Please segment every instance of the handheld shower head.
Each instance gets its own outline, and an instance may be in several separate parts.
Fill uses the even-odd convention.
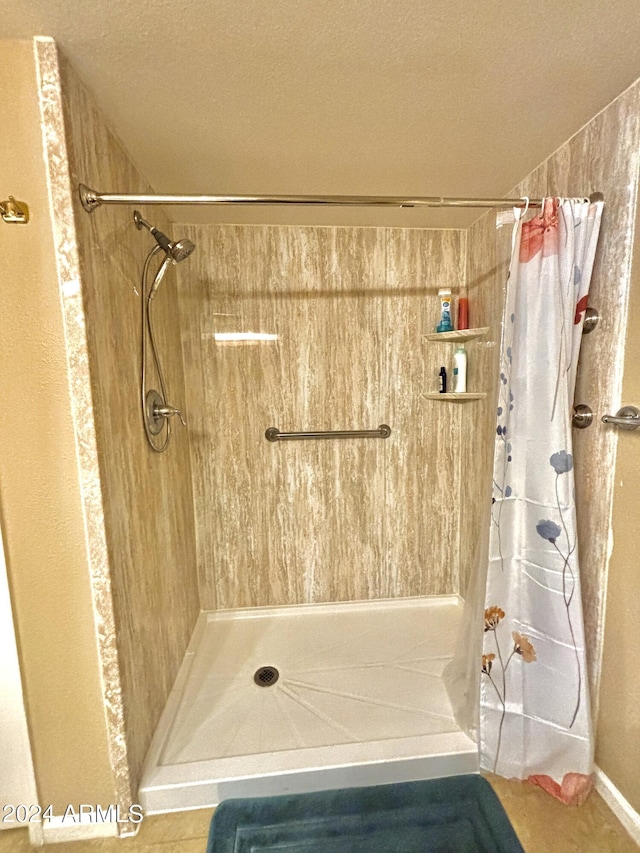
[[[171,256],[176,264],[187,258],[195,249],[195,244],[186,238],[177,241],[172,244],[170,251]]]
[[[195,245],[188,239],[182,239],[175,242],[170,240],[163,232],[153,226],[141,216],[140,212],[135,210],[133,216],[136,227],[140,230],[144,227],[152,234],[158,244],[172,261],[177,264],[188,257],[195,250]]]

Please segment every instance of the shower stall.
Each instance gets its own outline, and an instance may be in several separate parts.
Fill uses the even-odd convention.
[[[90,95],[50,39],[35,42],[61,278],[78,446],[84,481],[96,627],[114,775],[121,803],[142,802],[150,812],[212,805],[224,797],[393,781],[470,772],[478,768],[476,746],[457,726],[440,674],[454,651],[464,592],[481,555],[488,522],[498,355],[511,231],[504,216],[488,211],[467,229],[195,224],[184,206],[171,214],[140,204],[140,217],[196,250],[178,266],[170,266],[154,299],[153,314],[171,406],[185,415],[165,453],[155,453],[147,444],[140,411],[140,274],[149,245],[132,220],[133,206],[105,205],[89,216],[77,193],[78,184],[123,189],[138,196],[153,192],[99,113]],[[609,431],[584,429],[575,439],[577,495],[590,514],[577,520],[586,563],[583,590],[592,695],[597,698],[615,440]],[[633,136],[623,104],[619,113],[606,111],[512,192],[513,197],[602,191],[608,199],[607,229],[632,233],[634,208],[620,193],[635,184],[632,158],[620,157],[615,170],[594,154],[604,133],[614,141]],[[467,289],[472,325],[489,331],[469,344],[468,398],[437,399],[439,369],[453,360],[451,343],[426,340],[437,324],[439,288]],[[621,339],[626,315],[618,310],[608,318],[607,335],[583,348],[582,369],[604,410],[614,409],[620,384],[620,352],[606,342]],[[631,256],[604,237],[591,288],[592,304],[626,304]],[[389,433],[332,440],[269,441],[267,432],[382,431]],[[585,476],[582,460],[596,457],[611,475],[603,484]],[[579,374],[577,400],[587,386]]]
[[[415,246],[405,245],[401,232],[311,229],[302,234],[288,229],[179,226],[188,236],[174,242],[134,211],[134,225],[146,228],[157,241],[144,262],[141,288],[143,425],[153,451],[170,451],[169,367],[155,343],[154,323],[175,266],[179,319],[172,332],[194,355],[184,361],[183,407],[190,452],[201,612],[143,767],[138,797],[146,812],[210,806],[232,795],[269,794],[408,780],[477,771],[477,749],[455,722],[441,674],[452,655],[461,612],[459,593],[458,520],[441,493],[442,509],[427,497],[435,481],[420,472],[429,465],[427,449],[431,442],[445,482],[456,492],[460,472],[456,412],[437,413],[433,401],[420,400],[450,432],[451,449],[445,452],[417,409],[412,388],[434,356],[426,349],[409,358],[415,339],[432,328],[437,306],[429,283],[403,291],[404,267],[420,246],[431,260],[447,252],[461,270],[465,250],[456,236],[421,236]],[[160,392],[148,389],[154,367]],[[153,362],[146,357],[145,337],[149,338]],[[356,429],[388,419],[376,429]],[[430,518],[420,533],[426,508]],[[448,345],[436,342],[444,357]]]

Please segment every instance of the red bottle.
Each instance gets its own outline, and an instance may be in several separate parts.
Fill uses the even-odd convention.
[[[459,297],[458,302],[458,317],[457,330],[465,330],[469,328],[468,299],[465,297]]]

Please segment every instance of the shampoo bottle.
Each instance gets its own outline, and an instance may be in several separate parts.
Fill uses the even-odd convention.
[[[440,321],[436,328],[436,332],[448,332],[454,330],[451,313],[451,289],[439,289],[438,293],[441,303],[441,314]]]
[[[454,376],[454,384],[453,391],[456,393],[462,393],[466,392],[467,355],[464,345],[456,348],[454,355],[454,368],[453,372]]]

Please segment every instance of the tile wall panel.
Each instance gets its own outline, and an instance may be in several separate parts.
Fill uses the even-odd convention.
[[[427,342],[421,335],[434,331],[439,318],[438,289],[448,286],[455,293],[459,291],[465,276],[465,241],[463,233],[454,231],[394,230],[387,230],[387,294],[385,302],[387,390],[390,422],[396,425],[398,436],[391,446],[385,491],[386,521],[385,545],[388,565],[394,580],[392,595],[424,595],[457,592],[459,587],[459,533],[460,429],[462,406],[456,403],[425,399],[423,393],[438,391],[438,371],[444,365],[452,382],[453,344]]]
[[[464,594],[473,573],[486,557],[490,509],[496,410],[498,388],[499,358],[505,288],[508,270],[512,224],[496,227],[496,214],[491,211],[471,226],[467,233],[467,283],[471,327],[489,327],[486,336],[468,343],[468,389],[486,392],[487,398],[461,407],[460,453],[463,473],[460,483],[461,536],[460,541],[460,591]]]
[[[455,437],[459,415],[456,408],[426,403],[419,392],[437,389],[437,363],[453,354],[425,348],[420,335],[435,325],[438,286],[458,286],[464,275],[464,241],[460,232],[400,231],[380,229],[189,226],[186,234],[199,246],[194,266],[181,270],[180,300],[189,404],[201,598],[203,607],[229,607],[362,599],[455,592],[458,584],[456,486],[458,467]],[[263,436],[269,425],[284,430],[374,428],[384,422],[393,428],[389,440],[309,441],[270,444]],[[220,331],[254,331],[278,335],[277,341],[254,344],[221,344],[212,337]]]
[[[151,191],[95,108],[92,98],[66,61],[61,60],[63,101],[76,226],[103,503],[128,756],[134,791],[150,740],[180,664],[199,611],[194,542],[193,507],[188,433],[177,426],[168,453],[156,454],[146,445],[139,404],[140,342],[140,273],[145,256],[154,243],[149,234],[136,230],[129,207],[104,207],[88,215],[76,199],[78,181],[100,189],[115,188],[131,192]],[[155,301],[159,347],[162,354],[171,404],[184,406],[184,384],[175,273],[168,273]],[[171,225],[157,207],[142,214],[166,231]]]

